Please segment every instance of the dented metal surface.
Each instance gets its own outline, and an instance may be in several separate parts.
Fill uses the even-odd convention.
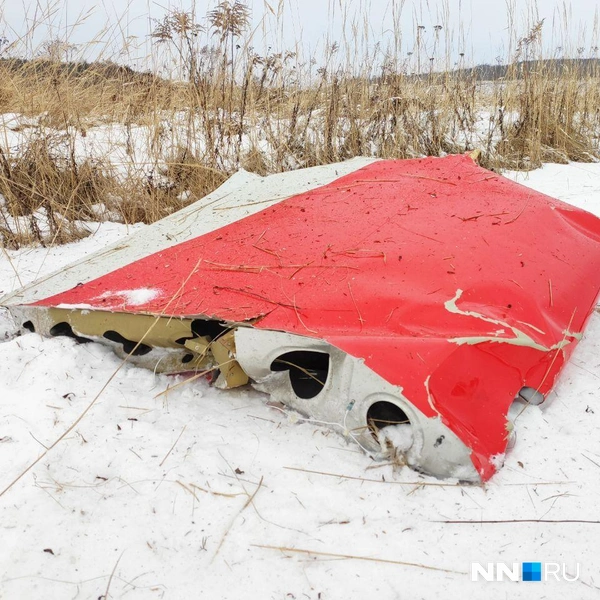
[[[74,283],[86,265],[83,261],[64,282],[56,275],[2,300],[20,325],[30,324],[38,333],[69,335],[65,322],[74,336],[107,342],[137,364],[163,372],[215,370],[215,385],[230,388],[249,383],[316,422],[326,424],[371,452],[382,452],[381,445],[395,444],[407,465],[432,475],[470,480],[487,479],[497,470],[509,436],[507,417],[512,402],[541,403],[579,339],[600,292],[600,220],[590,214],[530,190],[483,169],[466,156],[451,156],[441,159],[428,159],[333,165],[319,172],[322,186],[312,188],[305,176],[303,192],[286,199],[272,193],[285,187],[285,174],[271,188],[268,177],[252,182],[252,190],[230,184],[229,206],[218,205],[218,211],[231,214],[205,223],[201,211],[187,211],[176,241],[159,245],[153,254],[134,239],[116,263],[102,254],[89,258],[95,275]],[[178,222],[176,215],[148,229],[168,233]],[[388,424],[395,424],[397,436],[384,434]],[[255,207],[248,216],[239,212],[246,204]],[[195,219],[202,224],[195,236]],[[213,193],[221,202],[226,194]]]

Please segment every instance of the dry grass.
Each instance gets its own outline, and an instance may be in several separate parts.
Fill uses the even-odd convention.
[[[597,160],[600,123],[600,69],[595,46],[588,55],[578,51],[576,60],[545,60],[542,49],[543,21],[534,22],[520,35],[515,29],[507,66],[484,69],[464,69],[450,63],[437,46],[442,24],[429,33],[416,24],[416,50],[403,59],[386,49],[357,56],[360,34],[353,30],[346,45],[330,44],[320,59],[303,62],[293,51],[258,55],[251,47],[250,16],[243,2],[223,2],[203,18],[175,9],[153,27],[153,47],[158,61],[170,65],[169,77],[137,72],[110,62],[68,62],[68,48],[51,39],[32,60],[0,55],[0,111],[30,118],[11,129],[23,136],[17,145],[0,140],[0,193],[5,198],[0,210],[0,237],[7,247],[31,242],[60,243],[83,234],[79,221],[115,219],[127,222],[152,222],[207,194],[241,166],[260,175],[339,161],[358,155],[401,158],[480,150],[483,165],[493,168],[535,168],[544,161]],[[105,138],[94,147],[89,139],[101,131]],[[425,36],[432,36],[428,47]]]

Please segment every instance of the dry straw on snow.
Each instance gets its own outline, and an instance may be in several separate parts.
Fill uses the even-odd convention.
[[[534,4],[528,24],[519,26],[509,11],[511,41],[506,58],[491,66],[467,68],[464,36],[455,44],[447,22],[427,28],[415,20],[412,32],[402,32],[398,15],[394,13],[392,41],[385,48],[375,42],[365,14],[364,25],[343,15],[346,28],[340,42],[328,40],[321,58],[302,59],[300,40],[293,49],[257,53],[253,47],[257,32],[250,29],[250,12],[244,1],[223,1],[205,15],[174,9],[152,26],[150,63],[157,69],[143,73],[115,63],[96,51],[94,62],[79,60],[86,50],[53,38],[32,50],[32,36],[3,43],[0,55],[0,112],[21,115],[0,141],[0,237],[4,246],[15,247],[27,242],[58,243],[86,235],[84,221],[110,219],[126,222],[152,222],[209,193],[240,167],[262,174],[334,162],[361,155],[398,159],[481,149],[481,161],[486,167],[531,169],[546,161],[596,161],[600,126],[600,97],[598,47],[594,41],[573,49],[556,44],[548,56],[548,24],[537,18]],[[126,38],[121,27],[95,39]],[[571,25],[565,14],[558,28],[566,38]],[[415,38],[411,51],[403,50],[403,36]],[[591,38],[597,40],[596,23]]]

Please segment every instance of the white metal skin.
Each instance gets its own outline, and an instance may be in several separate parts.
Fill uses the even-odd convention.
[[[437,418],[428,418],[403,395],[402,389],[389,383],[364,365],[363,361],[351,356],[323,341],[281,332],[239,327],[235,334],[237,360],[253,381],[256,389],[270,394],[272,398],[308,417],[310,421],[331,426],[376,455],[381,449],[368,427],[367,412],[374,403],[382,401],[395,404],[408,416],[413,430],[413,444],[404,457],[408,465],[418,471],[440,478],[455,478],[463,481],[480,482],[480,477],[470,458],[471,450]],[[323,388],[316,397],[309,399],[299,398],[293,390],[288,371],[272,371],[270,367],[279,356],[292,351],[309,351],[327,353],[330,358],[329,374]]]

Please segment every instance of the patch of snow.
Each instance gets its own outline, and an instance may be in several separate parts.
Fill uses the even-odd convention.
[[[560,164],[544,164],[542,168],[527,172],[511,171],[502,174],[517,182],[543,193],[588,211],[600,217],[600,163],[571,163],[566,165]]]
[[[162,292],[159,290],[151,288],[139,288],[141,289],[124,290],[115,292],[111,291],[105,292],[97,298],[102,299],[112,299],[121,298],[123,305],[134,306],[139,306],[149,302],[160,296]]]
[[[490,461],[497,471],[501,469],[504,464],[505,460],[505,455],[504,453],[500,453],[491,457]]]
[[[412,446],[414,441],[413,432],[413,427],[409,424],[401,424],[397,425],[389,426],[383,428],[378,431],[378,440],[383,449],[389,444],[394,449],[396,453],[405,453],[409,451]]]

